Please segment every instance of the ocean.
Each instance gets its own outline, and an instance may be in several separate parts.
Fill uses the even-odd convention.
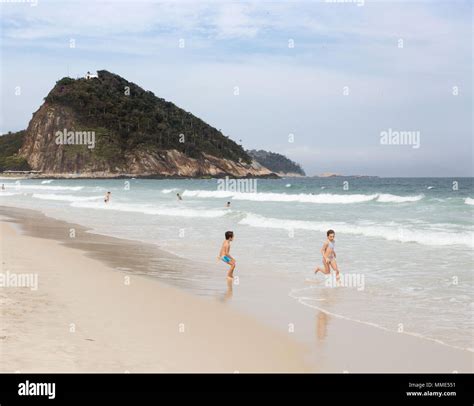
[[[25,180],[3,179],[6,189],[0,192],[0,205],[39,210],[51,217],[87,226],[93,232],[150,243],[178,256],[175,272],[162,272],[158,265],[146,274],[198,295],[228,300],[238,307],[284,329],[298,318],[297,312],[316,311],[376,328],[410,335],[473,352],[473,316],[474,178],[337,178],[302,178],[262,179],[226,184],[215,179],[195,180],[161,180],[141,179],[101,180],[87,179],[65,180]],[[337,286],[332,279],[312,273],[321,263],[320,250],[329,228],[335,230],[337,260],[343,276],[342,285]],[[227,229],[235,232],[231,253],[237,259],[236,280],[230,293],[225,281],[226,265],[216,259]],[[102,199],[108,190],[113,194],[107,206]],[[281,313],[290,312],[285,323],[281,323]],[[179,259],[188,265],[180,268]]]

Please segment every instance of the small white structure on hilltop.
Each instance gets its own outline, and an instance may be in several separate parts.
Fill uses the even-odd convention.
[[[85,74],[85,79],[87,79],[98,78],[98,77],[97,73],[93,74],[92,74],[88,71],[86,75]]]

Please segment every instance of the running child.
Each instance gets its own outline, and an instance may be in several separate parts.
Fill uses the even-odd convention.
[[[324,269],[317,267],[315,271],[315,275],[319,271],[325,274],[329,274],[331,267],[336,273],[336,279],[339,280],[340,278],[338,266],[336,261],[335,242],[335,234],[334,230],[327,230],[327,239],[324,243],[322,247],[321,252],[323,259],[323,263]]]

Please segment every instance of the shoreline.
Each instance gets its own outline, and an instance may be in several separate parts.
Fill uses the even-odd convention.
[[[28,287],[0,287],[1,315],[0,336],[1,372],[229,372],[307,372],[311,370],[306,363],[304,348],[282,333],[262,325],[257,321],[222,304],[194,296],[138,274],[120,271],[88,255],[84,247],[75,249],[47,237],[32,237],[20,232],[3,213],[0,223],[2,272],[18,275],[36,273],[38,278],[38,290],[33,290]],[[118,255],[127,245],[117,244],[114,249]],[[106,238],[100,241],[107,246]]]
[[[35,174],[28,176],[30,174],[20,173],[15,173],[13,174],[0,172],[0,179],[6,179],[41,180],[49,179],[58,180],[76,180],[74,179],[83,180],[90,179],[94,180],[137,179],[172,180],[192,180],[215,179],[223,179],[227,178],[232,179],[283,179],[284,177],[278,174],[274,173],[266,175],[256,175],[236,176],[231,174],[213,175],[205,175],[193,177],[176,175],[171,175],[167,176],[158,174],[141,175],[137,174],[121,174],[106,176],[101,175],[99,176],[92,176],[89,174],[83,176],[79,175],[76,176],[72,175],[57,175],[48,173],[42,174]]]
[[[210,318],[216,311],[237,315],[252,323],[254,332],[252,341],[263,335],[270,336],[263,345],[271,352],[275,341],[283,340],[296,358],[280,363],[281,354],[275,353],[271,369],[265,369],[266,363],[236,370],[252,372],[389,372],[472,372],[474,368],[474,358],[472,352],[455,349],[419,337],[382,330],[302,305],[286,294],[287,285],[273,285],[264,298],[242,297],[251,304],[243,308],[220,303],[197,295],[146,273],[152,262],[154,266],[159,265],[160,271],[180,273],[193,264],[181,257],[177,257],[151,244],[98,234],[83,226],[52,218],[37,210],[0,206],[0,226],[16,224],[23,237],[46,242],[54,253],[55,247],[65,249],[61,257],[68,261],[83,257],[93,262],[88,272],[92,276],[94,271],[120,275],[110,279],[128,276],[141,279],[138,297],[144,291],[156,307],[175,305],[175,298],[187,297],[192,307],[203,300],[209,306]],[[144,369],[151,372],[172,371],[230,372],[228,369],[207,368],[205,362],[196,367],[185,363],[179,369],[167,366],[162,369]],[[234,345],[242,349],[242,337],[245,345],[249,345],[245,329],[239,323],[229,351],[234,351]],[[170,292],[167,301],[161,301],[150,294],[150,285]],[[216,333],[212,327],[195,340],[206,342],[213,339]],[[297,333],[291,338],[285,330],[288,320],[295,324]],[[15,260],[21,264],[43,257],[36,254],[33,259],[24,258],[22,251]],[[204,345],[199,350],[227,359],[225,352],[217,354]],[[238,356],[246,363],[252,352],[246,349]],[[268,303],[276,303],[279,310],[268,313]],[[219,320],[219,325],[225,326],[234,317],[229,315],[227,321]],[[106,315],[96,320],[97,327],[110,316]],[[144,329],[142,335],[151,339],[153,332]],[[69,238],[68,232],[73,227],[76,233],[75,239]],[[113,363],[115,354],[111,354],[105,363]],[[99,307],[100,300],[92,298],[95,307]],[[130,317],[131,322],[140,317],[137,313]],[[253,280],[258,285],[269,282]],[[110,286],[106,285],[101,292],[107,292]],[[0,355],[4,343],[0,340]],[[118,302],[114,305],[119,308],[123,305]],[[175,351],[173,341],[170,351]],[[111,292],[118,292],[116,285]],[[328,299],[334,294],[328,291]],[[146,318],[154,318],[149,312]],[[154,350],[150,344],[150,352]]]

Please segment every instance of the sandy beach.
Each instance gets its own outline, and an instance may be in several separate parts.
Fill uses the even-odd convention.
[[[0,292],[1,312],[0,335],[1,372],[172,372],[189,371],[221,372],[308,371],[303,349],[283,334],[261,326],[258,322],[235,312],[224,305],[199,298],[163,285],[152,279],[115,270],[99,261],[86,256],[84,251],[64,246],[56,241],[22,235],[12,223],[2,221],[0,225],[2,274],[37,274],[38,287],[1,287]]]
[[[219,301],[193,295],[186,291],[163,283],[145,272],[153,265],[168,273],[190,264],[148,244],[91,233],[84,227],[48,217],[36,211],[2,206],[0,210],[1,272],[4,284],[0,289],[1,316],[0,323],[0,346],[1,372],[126,372],[442,372],[472,372],[474,368],[472,352],[457,349],[413,336],[385,331],[310,308],[303,307],[287,295],[287,286],[274,285],[248,304],[246,311],[232,304],[232,299]],[[33,283],[24,287],[5,286],[6,279],[31,274]],[[294,335],[285,331],[289,319],[296,326]],[[252,286],[245,284],[240,287],[242,296]],[[328,291],[328,300],[334,300],[333,291]],[[264,283],[255,278],[253,284]]]

